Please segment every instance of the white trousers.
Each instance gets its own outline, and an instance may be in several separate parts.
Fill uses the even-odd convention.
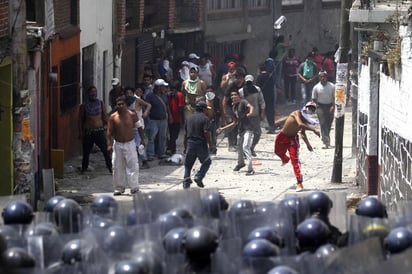
[[[132,189],[139,187],[139,165],[135,141],[131,139],[131,141],[124,143],[114,141],[113,146],[112,162],[113,168],[113,181],[115,190],[124,191],[127,185]]]

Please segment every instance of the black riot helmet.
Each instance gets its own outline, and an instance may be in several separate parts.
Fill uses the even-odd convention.
[[[71,199],[64,199],[57,204],[54,209],[53,213],[56,225],[60,229],[61,233],[79,233],[83,226],[83,214],[81,206],[75,201]]]
[[[0,261],[1,261],[3,266],[10,271],[10,273],[13,268],[33,268],[35,265],[35,259],[24,249],[20,247],[10,247],[1,254],[0,255],[1,256]]]
[[[317,218],[309,218],[304,221],[298,225],[296,232],[296,237],[298,241],[299,252],[309,251],[314,252],[318,248],[323,245],[327,243],[330,235],[330,231],[328,227],[324,222]]]
[[[203,257],[208,256],[215,252],[218,246],[218,237],[216,232],[212,230],[205,226],[196,226],[189,229],[185,234],[183,242],[184,249],[187,255],[191,257]]]
[[[52,197],[46,202],[44,209],[45,213],[46,212],[52,213],[54,209],[54,208],[61,200],[65,199],[65,197],[57,195]]]
[[[360,201],[357,206],[355,213],[360,216],[375,218],[386,218],[388,217],[385,205],[379,200],[377,198],[370,196],[368,196]]]
[[[104,232],[103,241],[103,250],[104,250],[108,253],[122,253],[127,252],[130,250],[131,246],[130,236],[126,228],[120,225],[112,225]]]
[[[105,217],[109,217],[112,218],[116,217],[118,209],[118,204],[116,200],[111,196],[107,195],[100,195],[94,199],[90,207],[93,214]]]
[[[298,274],[298,272],[292,268],[288,266],[282,265],[278,266],[277,266],[271,269],[267,274]]]
[[[317,214],[326,217],[328,216],[333,205],[332,201],[326,193],[320,191],[317,191],[310,193],[307,197],[309,212],[310,215]]]
[[[251,257],[255,258],[264,257],[269,257],[278,256],[280,252],[278,246],[267,240],[262,238],[254,239],[248,242],[243,248],[242,255],[246,257]]]
[[[171,213],[164,213],[166,214],[162,214],[158,217],[156,222],[160,225],[160,229],[163,236],[164,235],[169,231],[174,228],[182,227],[186,227],[186,225],[185,223],[180,216],[176,215],[174,215]]]
[[[239,200],[233,203],[229,210],[230,216],[234,217],[235,218],[247,216],[249,216],[253,214],[255,209],[254,202],[250,201],[252,200],[247,200],[243,199],[241,200]]]
[[[267,226],[262,226],[264,227],[259,227],[251,231],[248,236],[247,241],[248,242],[254,239],[265,239],[278,246],[281,248],[284,247],[284,240],[277,232],[275,227]]]
[[[219,218],[222,211],[226,211],[228,209],[229,205],[223,195],[217,192],[213,192],[208,194],[204,197],[201,197],[202,214],[214,218]]]
[[[394,254],[399,253],[408,248],[412,246],[412,232],[406,228],[404,227],[399,227],[391,230],[384,240],[384,246],[387,251],[392,254]]]
[[[186,225],[186,226],[190,227],[193,225],[193,221],[194,222],[192,213],[187,209],[182,207],[179,207],[172,209],[169,213],[176,216],[179,216]]]
[[[309,211],[306,198],[297,196],[290,196],[281,200],[279,204],[280,208],[287,211],[290,215],[292,219],[294,225],[296,226],[304,220],[308,216],[309,212]]]
[[[33,212],[31,205],[24,201],[20,200],[16,200],[8,203],[2,212],[2,216],[4,224],[9,225],[13,225],[22,224],[20,225],[30,224],[32,220],[34,215]]]
[[[172,254],[179,253],[183,253],[183,241],[185,233],[187,232],[187,228],[174,228],[167,232],[163,239],[162,243],[164,248],[167,253]]]

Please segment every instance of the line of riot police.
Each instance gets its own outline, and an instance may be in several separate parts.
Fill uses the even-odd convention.
[[[334,203],[327,192],[316,191],[296,196],[288,196],[277,202],[257,202],[249,200],[228,201],[215,189],[192,189],[178,191],[143,193],[133,195],[133,206],[129,208],[107,195],[96,197],[90,206],[81,206],[73,200],[59,196],[51,197],[42,212],[34,212],[27,202],[20,200],[11,200],[2,210],[3,223],[0,227],[0,273],[108,273],[112,274],[135,273],[239,273],[243,274],[260,273],[386,273],[390,272],[406,273],[410,271],[408,260],[412,254],[410,247],[412,243],[412,217],[410,203],[402,203],[397,210],[388,215],[385,205],[375,197],[366,197],[359,202],[354,214],[342,214],[341,218],[348,218],[349,224],[347,231],[341,231],[331,223],[330,216]]]

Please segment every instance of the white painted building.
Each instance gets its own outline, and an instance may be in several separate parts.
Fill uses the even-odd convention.
[[[111,81],[113,74],[113,49],[112,36],[113,0],[83,0],[78,2],[80,3],[80,26],[81,32],[80,36],[81,58],[81,86],[84,95],[90,85],[96,86],[98,90],[98,97],[106,102],[107,106],[108,98],[108,94],[111,88]]]
[[[362,64],[359,73],[359,86],[357,102],[357,174],[357,180],[361,187],[369,194],[378,195],[389,208],[394,209],[400,201],[412,199],[412,132],[411,128],[412,108],[412,97],[411,93],[412,81],[410,75],[412,71],[412,49],[411,45],[412,29],[412,21],[408,14],[409,4],[404,4],[393,1],[380,2],[371,8],[361,8],[356,0],[351,9],[350,21],[358,23],[356,29],[361,33],[358,47],[362,47]],[[375,47],[378,37],[377,33],[382,33],[389,38],[382,41],[387,43],[386,48]]]

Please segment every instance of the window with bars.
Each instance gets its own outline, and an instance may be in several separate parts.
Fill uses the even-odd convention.
[[[242,5],[242,0],[208,0],[208,4],[207,6],[209,11],[218,10],[224,10],[237,9],[241,9]]]
[[[270,5],[269,0],[249,0],[248,3],[249,8],[269,8]]]

